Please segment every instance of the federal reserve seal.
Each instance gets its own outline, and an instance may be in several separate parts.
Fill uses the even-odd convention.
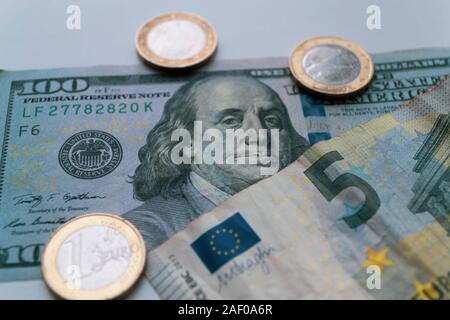
[[[102,177],[113,171],[121,162],[123,152],[120,143],[115,137],[108,133],[97,130],[88,130],[76,134],[67,139],[60,149],[59,156],[59,162],[64,171],[70,175],[82,179],[94,179]]]

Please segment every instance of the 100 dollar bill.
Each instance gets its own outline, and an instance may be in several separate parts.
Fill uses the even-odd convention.
[[[298,92],[290,77],[285,59],[262,59],[221,63],[199,72],[182,76],[172,76],[152,73],[143,67],[103,67],[78,69],[11,72],[0,72],[0,99],[3,107],[0,113],[1,150],[0,175],[0,281],[40,278],[40,256],[47,238],[59,225],[78,215],[93,212],[108,212],[123,215],[134,223],[145,237],[148,250],[161,243],[206,211],[210,210],[235,193],[262,179],[260,175],[248,176],[248,168],[237,166],[227,175],[218,175],[213,171],[200,178],[185,166],[179,167],[159,161],[170,144],[168,132],[179,127],[189,127],[194,121],[224,105],[246,108],[245,102],[254,99],[259,100],[261,92],[268,93],[269,101],[275,99],[280,122],[286,132],[285,165],[297,158],[298,154],[306,149],[304,137],[313,143],[320,140],[308,123],[310,105],[303,104],[307,96]],[[413,67],[407,73],[401,68],[381,77],[388,77],[391,84],[414,76],[424,85],[411,91],[411,97],[450,71],[448,63],[450,50],[432,49],[382,54],[378,56],[396,65],[408,64]],[[367,117],[356,113],[349,117],[352,126],[365,121]],[[210,103],[196,104],[191,102],[212,92]],[[242,81],[247,81],[252,89],[236,94]],[[328,123],[338,126],[342,119],[327,114]],[[185,85],[189,88],[188,93],[179,90]]]
[[[170,139],[174,129],[189,128],[198,119],[209,123],[205,116],[209,114],[215,122],[220,110],[223,118],[238,107],[247,108],[252,100],[260,100],[259,93],[267,93],[269,106],[265,116],[275,112],[285,126],[289,141],[286,159],[295,159],[291,154],[307,147],[306,135],[298,97],[289,95],[283,87],[292,84],[284,60],[256,60],[250,63],[237,62],[221,65],[206,71],[184,76],[173,76],[151,73],[144,67],[104,67],[83,69],[1,73],[0,99],[4,107],[0,115],[2,147],[0,173],[0,281],[38,278],[41,252],[48,237],[59,225],[78,215],[93,212],[108,212],[126,217],[138,227],[145,239],[148,250],[162,242],[202,213],[211,209],[238,190],[263,178],[256,170],[254,176],[247,173],[248,181],[245,185],[232,183],[246,172],[244,166],[233,166],[226,176],[212,172],[215,166],[203,167],[204,176],[190,174],[190,169],[186,164],[178,165],[170,161],[170,152],[177,142]],[[200,103],[195,101],[209,94],[210,102]],[[247,92],[240,89],[246,84]]]

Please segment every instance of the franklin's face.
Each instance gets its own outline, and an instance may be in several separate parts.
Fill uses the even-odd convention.
[[[203,132],[209,129],[217,129],[222,132],[225,145],[226,129],[241,129],[245,130],[254,129],[257,133],[261,129],[267,129],[266,138],[258,141],[259,145],[263,144],[267,146],[268,157],[278,157],[279,167],[282,168],[291,162],[291,139],[289,129],[289,121],[287,112],[282,102],[266,87],[255,79],[240,77],[217,77],[200,85],[195,93],[195,104],[197,108],[196,121],[202,121]],[[235,193],[264,178],[261,172],[261,166],[271,166],[258,160],[258,164],[193,164],[191,169],[216,186],[229,193]],[[271,141],[270,129],[279,129],[279,141]],[[271,143],[279,143],[279,154],[270,154]],[[242,142],[247,144],[252,143],[247,140]]]

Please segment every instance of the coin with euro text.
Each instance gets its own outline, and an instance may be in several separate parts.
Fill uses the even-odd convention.
[[[58,296],[65,299],[102,300],[118,298],[125,295],[139,279],[143,271],[146,259],[146,249],[144,240],[138,230],[128,221],[118,216],[107,213],[92,213],[74,218],[59,227],[50,237],[45,247],[42,258],[41,265],[44,280],[48,287]]]

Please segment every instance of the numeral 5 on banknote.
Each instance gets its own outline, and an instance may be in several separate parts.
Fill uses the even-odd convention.
[[[365,201],[362,207],[352,215],[343,217],[343,219],[350,228],[354,229],[368,221],[377,211],[380,206],[380,198],[376,192],[366,181],[351,173],[344,173],[334,180],[330,179],[324,171],[335,162],[344,159],[338,151],[331,151],[323,155],[323,156],[304,172],[304,173],[328,201],[330,201],[336,197],[340,192],[349,187],[355,187],[361,190],[365,196]]]

